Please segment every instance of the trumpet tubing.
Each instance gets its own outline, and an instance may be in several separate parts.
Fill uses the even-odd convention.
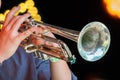
[[[24,28],[20,28],[19,31],[21,32],[27,29],[32,26],[35,26],[40,27],[41,24],[46,26],[52,33],[56,34],[71,40],[77,43],[77,48],[80,56],[84,59],[88,61],[96,61],[100,59],[105,55],[109,48],[110,44],[110,33],[107,27],[102,23],[98,21],[94,21],[89,23],[80,31],[72,30],[68,29],[53,25],[33,20],[35,19],[30,18],[27,22],[26,20],[23,25],[26,27]],[[31,43],[29,39],[30,39],[29,37],[23,41],[23,44],[20,44],[28,53],[35,52],[35,56],[38,58],[40,58],[45,59],[43,60],[49,59],[49,55],[52,56],[59,58],[71,63],[75,63],[76,58],[71,52],[67,45],[62,41],[61,40],[50,37],[43,34],[41,34],[45,37],[39,37],[42,38],[45,40],[56,43],[60,46],[58,47],[51,47],[44,45],[37,45],[37,46]],[[3,21],[0,21],[0,24],[3,24]],[[38,37],[36,33],[35,38],[37,38]]]

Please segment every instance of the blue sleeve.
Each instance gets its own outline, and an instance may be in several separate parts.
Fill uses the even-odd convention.
[[[77,78],[72,72],[72,80],[77,80]]]
[[[45,60],[44,62],[41,58],[40,60],[36,59],[36,69],[38,76],[38,80],[50,80],[51,75],[50,74],[50,67],[49,60]]]
[[[37,67],[35,68],[37,68],[38,78],[41,80],[50,80],[51,77],[50,72],[50,67],[49,60],[43,61],[44,60],[40,60],[35,63],[37,63]],[[77,80],[77,78],[71,71],[72,76],[72,80]]]

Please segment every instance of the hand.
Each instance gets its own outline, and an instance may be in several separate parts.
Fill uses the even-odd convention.
[[[15,16],[15,13],[20,9],[19,5],[18,7],[13,7],[11,10],[6,16],[2,29],[0,33],[0,61],[1,63],[5,60],[11,57],[15,52],[22,40],[23,40],[35,31],[35,29],[36,28],[32,27],[26,31],[25,31],[21,33],[18,32],[18,30],[20,26],[30,15],[31,14],[27,13],[23,15],[19,16]]]

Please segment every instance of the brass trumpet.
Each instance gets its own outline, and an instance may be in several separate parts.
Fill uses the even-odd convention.
[[[98,21],[94,21],[87,24],[80,32],[78,31],[68,29],[53,25],[42,22],[37,21],[31,18],[29,20],[24,22],[22,25],[26,26],[22,29],[21,27],[19,30],[21,33],[24,30],[28,29],[29,27],[34,26],[40,27],[41,24],[46,26],[52,33],[56,34],[71,40],[77,43],[77,48],[79,53],[81,57],[87,61],[94,62],[92,61],[96,61],[102,58],[107,52],[109,48],[110,44],[110,33],[108,28],[102,23]],[[36,35],[34,35],[36,39],[41,38],[42,38],[48,41],[56,43],[61,47],[51,47],[44,45],[35,45],[30,42],[30,38],[29,37],[23,41],[20,45],[21,46],[25,49],[27,53],[29,53],[34,52],[35,56],[35,57],[40,58],[44,60],[45,60],[49,59],[49,55],[52,56],[62,59],[73,64],[73,62],[74,64],[76,59],[75,55],[73,55],[67,45],[61,40],[50,37],[43,34],[42,33],[42,37],[40,37]],[[3,24],[3,21],[0,21],[0,24]]]

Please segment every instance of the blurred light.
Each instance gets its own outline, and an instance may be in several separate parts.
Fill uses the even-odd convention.
[[[109,14],[113,17],[118,18],[120,18],[120,0],[103,0],[104,6],[104,7]]]
[[[25,3],[21,3],[18,5],[22,7],[21,8],[19,12],[24,13],[27,9],[27,7]]]
[[[21,8],[16,14],[17,15],[21,13],[25,13],[26,11],[30,13],[33,19],[34,18],[36,20],[41,21],[41,17],[38,13],[38,9],[34,6],[35,2],[34,4],[34,0],[26,0],[24,3],[22,2],[18,5],[22,7]],[[4,13],[0,13],[0,20],[4,20],[5,19],[5,15],[10,11],[8,10],[7,9]],[[15,5],[16,5],[16,4],[15,3]],[[13,7],[14,7],[14,6],[13,5]]]

